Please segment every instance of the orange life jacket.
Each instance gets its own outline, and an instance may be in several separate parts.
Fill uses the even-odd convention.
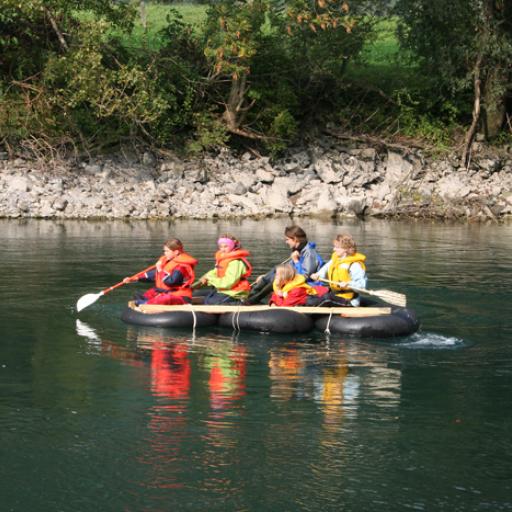
[[[181,296],[192,297],[192,292],[191,285],[194,281],[195,277],[194,268],[197,264],[197,260],[185,252],[183,252],[169,261],[164,255],[158,260],[161,266],[161,271],[156,271],[155,278],[155,287],[162,290],[171,291],[174,295]],[[173,272],[176,267],[180,267],[179,269],[183,276],[183,281],[181,285],[173,286],[168,286],[164,281],[165,278]]]
[[[240,260],[243,262],[246,267],[246,272],[242,274],[239,281],[230,288],[231,291],[250,291],[250,284],[247,278],[252,274],[252,266],[246,258],[251,254],[246,249],[238,249],[228,253],[224,253],[217,251],[215,255],[216,264],[215,267],[217,277],[224,277],[228,265],[231,261]]]

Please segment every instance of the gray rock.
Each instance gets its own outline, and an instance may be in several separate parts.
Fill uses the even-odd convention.
[[[266,189],[264,194],[262,194],[263,198],[264,204],[268,206],[277,212],[290,213],[293,209],[293,204],[289,201],[287,189],[278,183],[276,186],[275,182],[270,188]]]
[[[386,170],[386,174],[385,178],[388,183],[398,184],[402,182],[409,176],[413,169],[412,164],[403,158],[400,154],[393,152],[389,151],[387,157]]]
[[[64,211],[66,208],[68,204],[68,200],[65,198],[57,198],[53,203],[52,205],[53,209],[57,210],[58,211]]]
[[[156,159],[154,155],[152,153],[148,152],[144,152],[142,159],[142,163],[147,166],[152,167],[156,165]]]
[[[467,184],[462,181],[462,177],[459,175],[452,175],[441,178],[437,183],[437,187],[436,187],[438,195],[450,201],[454,199],[464,198],[471,192],[471,188]]]
[[[262,168],[261,168],[256,171],[256,177],[260,182],[264,183],[269,184],[273,183],[275,178],[274,174]]]
[[[10,178],[7,184],[7,190],[10,192],[8,193],[26,192],[30,191],[31,187],[31,182],[27,177],[23,176],[15,176],[12,178]]]
[[[83,166],[83,170],[85,173],[94,175],[98,174],[102,172],[102,166],[97,164],[84,164]]]
[[[346,170],[331,160],[327,158],[320,158],[315,162],[314,167],[317,174],[324,183],[338,183],[342,181]]]
[[[203,183],[203,184],[208,182],[208,174],[206,168],[197,168],[195,169],[187,170],[184,175],[185,179],[188,181]]]

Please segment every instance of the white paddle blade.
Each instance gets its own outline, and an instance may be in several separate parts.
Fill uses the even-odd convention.
[[[79,312],[86,308],[98,300],[103,294],[103,293],[99,292],[101,293],[91,294],[87,294],[83,296],[77,301],[76,308],[77,312]]]

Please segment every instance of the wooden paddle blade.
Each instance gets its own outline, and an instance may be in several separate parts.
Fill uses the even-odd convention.
[[[101,293],[91,294],[87,294],[83,296],[77,301],[76,308],[77,312],[79,312],[86,308],[98,300],[103,294],[103,292],[99,292]]]
[[[388,290],[372,290],[371,294],[390,304],[392,304],[401,307],[406,307],[407,301],[406,295],[396,292]]]

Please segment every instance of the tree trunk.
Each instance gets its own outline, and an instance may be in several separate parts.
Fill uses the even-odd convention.
[[[246,109],[242,108],[245,100],[245,96],[247,89],[247,79],[245,75],[240,78],[232,79],[228,101],[225,105],[225,110],[223,116],[223,118],[229,130],[235,132],[240,128]]]
[[[483,57],[482,52],[478,56],[473,72],[474,76],[474,100],[472,116],[472,122],[470,127],[466,133],[462,155],[461,157],[462,163],[466,168],[469,167],[471,152],[471,147],[476,133],[480,118],[481,106],[481,80],[480,76]]]

